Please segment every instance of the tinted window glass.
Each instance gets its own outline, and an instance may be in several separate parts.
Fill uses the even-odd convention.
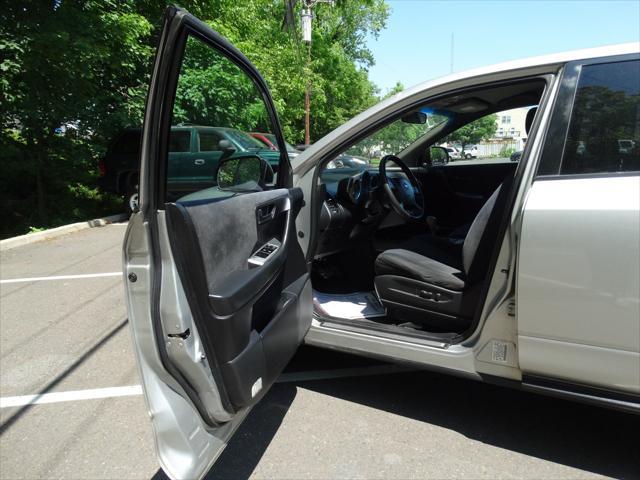
[[[214,132],[199,132],[199,137],[200,151],[220,151],[219,142],[224,138]]]
[[[640,61],[622,62],[587,66],[583,67],[579,80],[561,167],[561,174],[580,174],[633,171],[640,170]]]
[[[169,146],[169,152],[190,152],[190,131],[172,131],[170,135]]]

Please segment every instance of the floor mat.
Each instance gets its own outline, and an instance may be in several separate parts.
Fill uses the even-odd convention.
[[[321,314],[336,318],[350,319],[382,317],[386,315],[385,309],[380,303],[374,292],[361,292],[346,294],[329,294],[320,292],[313,290],[314,309]]]

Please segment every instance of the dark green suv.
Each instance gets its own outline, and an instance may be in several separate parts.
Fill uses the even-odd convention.
[[[276,172],[281,152],[271,150],[263,144],[245,132],[233,128],[189,125],[180,125],[171,127],[167,168],[167,191],[175,200],[184,195],[215,185],[218,166],[220,159],[249,153],[256,154],[266,160]],[[100,176],[97,183],[101,190],[115,193],[125,196],[128,209],[132,211],[137,209],[141,129],[125,129],[112,143],[105,156],[99,163]]]

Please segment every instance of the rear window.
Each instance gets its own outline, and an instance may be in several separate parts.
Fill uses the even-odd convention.
[[[561,170],[562,174],[610,173],[636,171],[640,170],[640,60],[584,66],[580,74]]]
[[[125,132],[117,139],[112,148],[112,153],[117,154],[137,154],[139,150],[140,144],[140,132],[130,131],[132,132]]]

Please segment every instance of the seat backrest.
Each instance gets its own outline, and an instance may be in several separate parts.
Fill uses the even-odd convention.
[[[484,279],[489,265],[491,255],[497,239],[500,224],[508,196],[513,180],[513,174],[509,174],[502,184],[492,194],[481,209],[474,220],[465,239],[462,250],[463,266],[468,285],[472,285]]]

